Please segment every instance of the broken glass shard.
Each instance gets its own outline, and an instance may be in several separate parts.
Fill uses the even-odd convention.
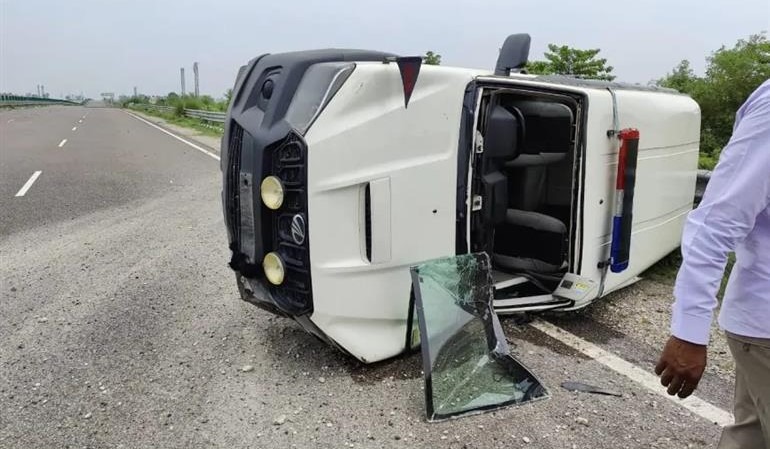
[[[539,380],[525,367],[511,356],[499,321],[492,308],[493,286],[489,257],[485,252],[435,260],[411,268],[420,332],[425,381],[427,420],[432,421],[486,411],[547,397],[548,393]]]

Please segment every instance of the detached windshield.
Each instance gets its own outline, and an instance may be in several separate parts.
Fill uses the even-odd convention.
[[[450,258],[435,260],[413,268],[412,272],[422,343],[428,419],[435,420],[517,404],[547,396],[547,392],[538,379],[510,355],[499,321],[492,309],[493,289],[489,259],[486,254],[470,254]]]

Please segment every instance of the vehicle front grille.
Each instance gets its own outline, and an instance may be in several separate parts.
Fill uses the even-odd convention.
[[[263,176],[275,175],[282,181],[285,191],[284,202],[278,210],[270,211],[263,208],[263,226],[267,225],[272,230],[262,229],[265,247],[278,252],[285,263],[286,273],[284,283],[279,286],[270,287],[275,300],[286,310],[295,315],[302,315],[312,311],[312,293],[310,275],[309,240],[308,230],[309,226],[307,202],[307,152],[305,142],[298,136],[292,134],[266,152],[264,166],[271,171]]]
[[[239,183],[241,163],[241,155],[243,143],[243,137],[244,129],[233,120],[230,127],[230,136],[228,146],[228,159],[227,174],[225,180],[225,193],[226,209],[229,213],[229,219],[227,225],[229,228],[235,248],[237,248],[240,240],[240,226]]]

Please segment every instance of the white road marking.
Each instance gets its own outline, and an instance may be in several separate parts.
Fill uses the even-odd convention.
[[[59,148],[63,147],[66,144],[67,140],[68,139],[63,139],[58,145]]]
[[[657,393],[697,415],[723,427],[734,423],[734,418],[731,413],[713,405],[695,396],[691,396],[685,399],[681,399],[667,394],[665,388],[661,385],[657,376],[589,342],[550,323],[537,319],[530,323],[531,326],[590,357],[614,371],[636,382],[651,391]]]
[[[9,123],[10,123],[14,121],[14,119],[10,119],[6,122]]]
[[[76,131],[77,129],[76,125],[75,127],[72,128],[72,131]]]
[[[221,157],[187,140],[182,138],[151,122],[130,112],[125,112],[129,115],[153,127],[174,138],[211,157],[219,161]]]
[[[23,197],[31,187],[32,185],[40,175],[41,175],[42,171],[35,171],[32,175],[27,181],[15,195],[15,197]]]
[[[78,119],[78,123],[82,123],[83,121],[82,117],[79,121]]]

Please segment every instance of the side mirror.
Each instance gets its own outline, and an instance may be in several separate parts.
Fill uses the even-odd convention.
[[[523,33],[508,36],[505,41],[500,51],[496,65],[495,71],[495,75],[502,76],[509,76],[512,70],[520,71],[528,61],[528,56],[531,42],[531,38],[529,34]]]

